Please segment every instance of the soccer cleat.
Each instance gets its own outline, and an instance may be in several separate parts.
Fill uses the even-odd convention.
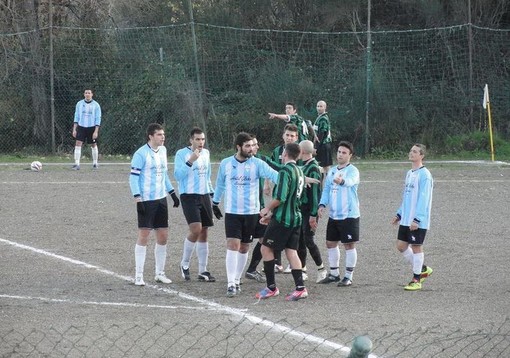
[[[428,278],[433,273],[433,269],[429,266],[427,266],[427,268],[423,271],[421,272],[420,277],[420,283],[423,283],[427,277]]]
[[[344,277],[338,284],[337,286],[340,287],[344,287],[351,286],[352,284],[352,280],[348,279],[350,278]]]
[[[292,271],[290,264],[283,270],[284,275],[285,274],[290,274]]]
[[[241,293],[241,289],[240,284],[236,284],[235,286],[236,294],[240,294]]]
[[[74,170],[80,170],[80,165],[74,164],[76,165],[73,165],[71,169]]]
[[[279,294],[279,289],[277,288],[276,287],[274,291],[266,287],[266,288],[257,293],[255,297],[258,299],[266,299],[272,297],[278,296]]]
[[[183,278],[187,281],[191,280],[190,279],[190,273],[189,268],[184,268],[186,267],[181,266],[181,274]]]
[[[137,286],[145,286],[145,282],[144,281],[143,276],[139,275],[135,277],[134,285],[135,284]]]
[[[422,285],[420,282],[412,280],[409,284],[404,287],[404,290],[409,291],[415,291],[420,290],[422,289]]]
[[[93,164],[92,169],[97,170],[98,168],[98,164]]]
[[[306,272],[302,272],[302,277],[303,281],[304,281],[308,280],[308,276]]]
[[[258,271],[254,271],[250,272],[246,271],[245,276],[246,278],[255,280],[258,282],[264,282],[265,280],[265,276]]]
[[[275,264],[275,273],[282,273],[284,270],[282,265]]]
[[[321,281],[325,279],[327,276],[327,272],[325,268],[323,268],[318,271],[317,276],[316,283],[321,283]]]
[[[324,279],[317,283],[326,284],[328,284],[334,282],[340,282],[340,280],[341,280],[339,276],[335,276],[331,274],[330,274],[324,278]]]
[[[295,301],[309,297],[308,296],[308,292],[306,288],[302,289],[304,290],[296,290],[291,293],[287,295],[286,294],[285,300],[290,301]]]
[[[215,277],[211,276],[211,275],[209,272],[205,271],[198,275],[198,280],[204,282],[215,282]]]
[[[236,294],[236,287],[234,286],[229,286],[227,290],[226,296],[229,297],[234,297]]]
[[[167,277],[166,276],[164,272],[160,272],[162,273],[157,274],[154,279],[156,282],[165,283],[163,284],[168,284],[172,283],[172,280]]]

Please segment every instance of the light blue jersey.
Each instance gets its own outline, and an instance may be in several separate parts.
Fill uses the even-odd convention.
[[[356,218],[360,217],[359,202],[357,190],[360,180],[359,170],[353,164],[348,164],[347,166],[338,170],[338,166],[332,167],[328,172],[325,181],[324,187],[319,205],[328,206],[329,204],[329,218],[336,220],[342,220],[348,218]],[[344,181],[343,185],[336,184],[333,180],[340,172]]]
[[[259,198],[260,190],[260,178],[270,179],[275,184],[279,174],[266,163],[258,158],[252,157],[241,163],[233,156],[221,160],[216,182],[216,187],[213,202],[218,204],[225,193],[224,204],[224,208],[225,212],[230,214],[245,215],[258,214],[260,211],[260,202]]]
[[[188,161],[192,153],[191,147],[186,147],[177,151],[175,158],[174,169],[174,176],[177,182],[180,194],[201,194],[201,195],[213,193],[213,189],[211,181],[211,173],[210,154],[207,149],[203,148],[197,160],[193,162],[190,166]]]
[[[405,184],[402,203],[397,212],[397,215],[401,217],[400,225],[405,226],[410,226],[413,221],[417,222],[420,229],[429,229],[433,188],[433,179],[431,174],[428,169],[423,166],[421,168],[414,170],[409,170],[406,175]]]
[[[138,149],[133,156],[131,163],[131,172],[129,181],[131,190],[133,196],[141,196],[142,201],[157,200],[165,197],[174,190],[168,175],[167,156],[166,147],[161,146],[155,151],[147,144]]]
[[[91,127],[100,126],[101,122],[101,109],[99,104],[94,100],[87,102],[84,99],[79,101],[76,105],[74,118],[74,122],[78,124],[79,126],[88,128]]]

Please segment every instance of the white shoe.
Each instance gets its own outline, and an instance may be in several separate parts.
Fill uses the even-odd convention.
[[[139,275],[135,277],[135,282],[133,283],[137,286],[145,286],[145,283],[142,275]]]
[[[289,274],[293,271],[292,270],[290,266],[290,264],[288,264],[288,265],[283,271],[284,274]]]
[[[304,281],[308,280],[308,276],[306,272],[302,272],[302,277],[303,281]]]
[[[164,272],[160,272],[162,273],[157,274],[154,279],[156,282],[165,283],[163,284],[168,284],[172,283],[172,280],[167,277],[166,276]]]
[[[317,276],[316,283],[318,283],[325,279],[327,276],[327,270],[324,268],[323,268],[317,272]]]

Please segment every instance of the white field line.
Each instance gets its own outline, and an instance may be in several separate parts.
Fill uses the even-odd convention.
[[[239,318],[248,320],[249,322],[267,327],[276,332],[282,333],[302,341],[302,340],[345,353],[346,355],[350,352],[350,348],[346,346],[309,334],[298,331],[286,326],[246,313],[242,310],[226,306],[204,299],[172,289],[164,288],[154,285],[146,285],[146,287],[158,290],[170,294],[176,295],[189,301],[197,303],[211,309],[224,312],[235,316]],[[8,244],[20,249],[26,250],[49,257],[63,261],[89,269],[92,269],[104,274],[126,281],[133,282],[134,280],[132,277],[121,275],[109,270],[81,261],[70,258],[26,245],[0,238],[0,243]],[[370,354],[368,358],[378,358],[376,355]]]

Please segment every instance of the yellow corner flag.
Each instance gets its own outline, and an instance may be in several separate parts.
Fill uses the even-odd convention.
[[[484,109],[486,109],[488,114],[489,132],[490,139],[491,157],[492,161],[494,161],[494,147],[493,143],[492,122],[489,95],[488,84],[486,84],[484,88],[484,93],[482,105]]]

